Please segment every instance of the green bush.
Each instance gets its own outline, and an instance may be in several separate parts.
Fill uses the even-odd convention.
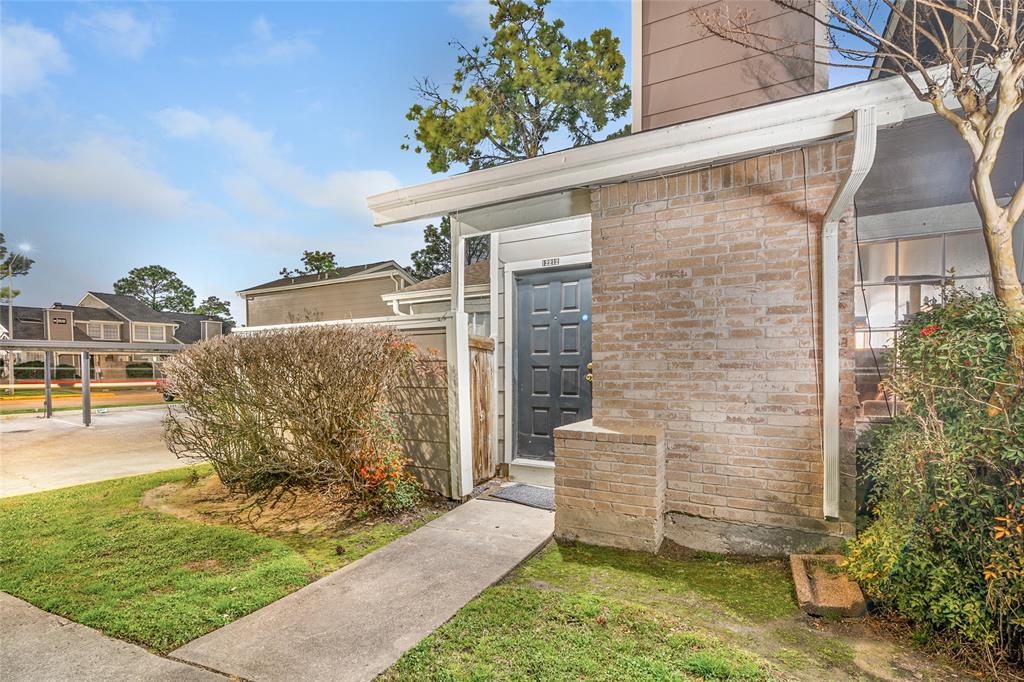
[[[44,377],[44,362],[39,360],[18,363],[14,366],[15,380],[34,380],[43,381]],[[53,369],[53,379],[57,380],[76,379],[76,369],[73,365],[63,364],[58,364]]]
[[[154,378],[155,376],[153,363],[145,362],[127,364],[125,368],[127,378]]]
[[[873,521],[848,548],[848,569],[869,594],[918,623],[926,633],[940,633],[948,640],[983,648],[991,659],[1024,662],[1024,437],[1024,418],[1019,381],[1021,369],[1012,352],[1008,311],[991,295],[976,295],[947,286],[943,291],[945,304],[926,309],[909,320],[897,334],[895,361],[888,384],[901,401],[902,413],[880,429],[865,456],[865,469],[872,482]],[[997,395],[1010,396],[1001,410],[989,410]]]

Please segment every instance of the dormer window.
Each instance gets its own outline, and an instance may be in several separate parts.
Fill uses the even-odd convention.
[[[134,324],[133,327],[134,340],[138,341],[159,342],[166,342],[166,326],[157,324]]]
[[[93,322],[88,322],[86,328],[86,332],[88,336],[95,340],[115,341],[120,340],[119,323]]]

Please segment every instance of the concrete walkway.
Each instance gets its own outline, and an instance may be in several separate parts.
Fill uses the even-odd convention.
[[[474,500],[322,579],[258,611],[171,652],[170,657],[250,680],[330,680],[336,682],[372,680],[408,650],[454,615],[457,610],[540,548],[553,534],[553,512],[503,502]]]
[[[107,637],[92,629],[45,612],[7,594],[0,592],[0,678],[7,682],[55,682],[104,680],[108,681],[225,682],[225,677],[198,668],[163,658],[134,645]]]
[[[103,413],[94,413],[92,427],[81,425],[81,412],[59,412],[50,420],[33,415],[9,416],[0,421],[0,497],[23,494],[188,465],[168,451],[163,440],[163,423],[168,407],[158,406],[150,408],[119,409]]]

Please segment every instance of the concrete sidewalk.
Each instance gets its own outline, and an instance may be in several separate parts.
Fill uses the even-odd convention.
[[[81,412],[61,412],[48,420],[32,415],[9,416],[0,421],[0,497],[23,494],[142,473],[185,466],[190,462],[177,458],[168,451],[163,439],[163,421],[167,414],[168,407],[157,406],[150,408],[123,409],[93,414],[93,426],[87,427],[81,425]]]
[[[171,652],[170,657],[250,680],[329,680],[337,682],[372,680],[483,590],[497,581],[546,543],[553,533],[553,512],[497,501],[472,500],[421,528],[322,579],[266,607]]]
[[[226,678],[199,668],[163,658],[134,645],[108,637],[92,629],[48,613],[4,593],[0,593],[0,677],[6,682],[64,682],[72,680],[199,682],[224,682]]]

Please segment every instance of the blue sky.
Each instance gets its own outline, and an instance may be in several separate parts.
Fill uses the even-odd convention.
[[[72,303],[86,290],[106,290],[132,267],[158,263],[174,270],[202,297],[214,295],[231,300],[239,320],[243,309],[233,291],[273,278],[282,266],[295,266],[303,249],[332,249],[344,265],[388,258],[407,264],[410,251],[420,245],[423,223],[381,230],[371,226],[364,199],[369,194],[431,178],[423,157],[399,148],[411,125],[405,119],[414,78],[425,76],[447,83],[455,63],[448,39],[477,42],[486,30],[487,5],[477,0],[428,2],[210,3],[3,3],[2,152],[2,228],[10,244],[31,243],[36,264],[29,275],[16,281],[21,306]],[[629,2],[555,1],[549,11],[565,20],[569,34],[581,36],[606,25],[622,40],[623,53],[629,58]]]

